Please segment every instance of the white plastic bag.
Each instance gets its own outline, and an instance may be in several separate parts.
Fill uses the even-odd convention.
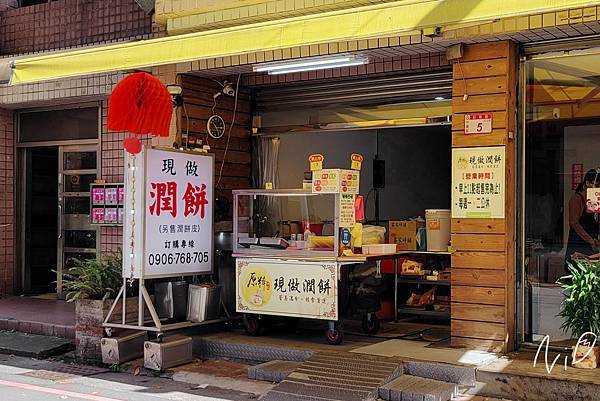
[[[385,237],[386,229],[385,227],[369,225],[365,225],[363,228],[362,237],[362,244],[364,245],[381,244],[385,243]]]

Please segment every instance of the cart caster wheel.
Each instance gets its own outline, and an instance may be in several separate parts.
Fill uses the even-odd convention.
[[[336,325],[335,329],[328,329],[325,334],[326,339],[329,344],[332,345],[338,345],[342,343],[343,339],[343,331],[341,327],[337,325]]]
[[[113,332],[112,329],[113,328],[105,328],[105,331],[106,337],[112,337]]]
[[[261,323],[258,317],[259,316],[251,315],[244,315],[243,318],[244,327],[247,334],[251,336],[258,336],[260,335],[262,330]]]
[[[373,314],[371,314],[370,318],[368,314],[363,316],[362,323],[362,328],[364,333],[367,334],[372,335],[377,333],[380,329],[380,322],[378,318]]]
[[[156,342],[161,343],[162,343],[164,338],[164,334],[162,333],[157,333],[156,336]]]

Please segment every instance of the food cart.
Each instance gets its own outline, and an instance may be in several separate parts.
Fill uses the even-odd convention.
[[[374,260],[379,264],[383,258],[394,258],[397,272],[397,255],[355,255],[350,252],[350,230],[355,224],[355,200],[359,186],[359,171],[328,169],[313,172],[312,189],[268,190],[233,190],[234,204],[234,227],[233,250],[236,261],[236,311],[242,313],[246,332],[250,335],[259,335],[265,316],[275,316],[321,320],[329,322],[325,337],[330,344],[340,344],[344,338],[340,324],[340,280],[344,269],[350,266]],[[379,327],[375,313],[368,313],[365,331],[375,331]]]
[[[342,341],[343,335],[339,326],[338,283],[343,266],[354,261],[346,261],[339,257],[339,194],[317,194],[304,190],[234,190],[234,256],[236,260],[236,310],[244,315],[244,325],[248,334],[256,335],[261,331],[262,317],[267,315],[327,320],[329,324],[326,336],[328,342],[336,344]],[[317,243],[309,237],[305,238],[303,232],[296,233],[293,225],[310,226],[310,211],[321,210],[320,218],[331,217],[330,222],[317,223],[321,235],[314,236],[327,242],[318,247],[311,245]],[[300,234],[302,239],[290,239]],[[290,220],[291,215],[299,217]]]

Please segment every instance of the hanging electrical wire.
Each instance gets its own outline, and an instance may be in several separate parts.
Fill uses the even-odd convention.
[[[241,74],[238,74],[236,85],[235,93],[234,106],[233,112],[232,119],[228,132],[227,140],[226,145],[220,167],[219,174],[216,187],[219,188],[221,182],[224,165],[226,161],[227,155],[229,149],[231,136],[233,127],[235,123],[236,116],[238,104],[239,86],[241,78]]]

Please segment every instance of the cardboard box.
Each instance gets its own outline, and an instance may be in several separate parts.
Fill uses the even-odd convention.
[[[407,250],[412,251],[417,250],[417,246],[416,237],[418,228],[425,227],[425,222],[410,221],[406,220],[407,221],[389,221],[389,242],[397,244],[397,250]]]

